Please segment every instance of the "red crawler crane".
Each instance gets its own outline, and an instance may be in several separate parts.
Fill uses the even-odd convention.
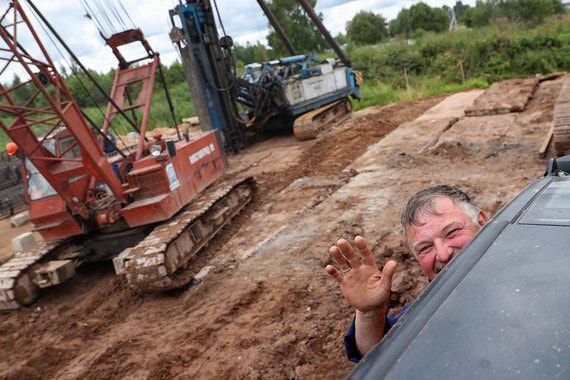
[[[0,84],[0,126],[17,146],[26,163],[26,197],[29,204],[30,219],[46,242],[37,248],[14,257],[0,267],[0,309],[10,309],[33,302],[40,288],[59,284],[75,274],[75,268],[82,263],[119,256],[114,262],[118,273],[125,274],[133,286],[142,289],[159,289],[177,286],[174,275],[251,197],[252,180],[237,181],[204,191],[210,184],[224,173],[226,164],[223,148],[213,131],[194,138],[187,137],[178,141],[165,141],[159,135],[149,142],[144,139],[148,128],[155,78],[160,66],[159,55],[152,51],[140,30],[131,30],[117,34],[106,40],[118,59],[119,63],[102,132],[90,123],[78,106],[18,1],[12,1],[2,17],[0,59],[6,63],[0,73],[9,72],[8,68],[25,73],[27,80],[9,89]],[[115,148],[115,154],[105,153],[104,144],[114,145],[108,136],[108,128],[118,113],[125,116],[140,135],[136,152],[126,153]],[[118,47],[139,41],[148,55],[127,63]],[[161,223],[175,221],[178,227],[165,234]],[[127,113],[142,115],[139,124],[127,117]],[[133,62],[140,63],[139,67],[130,67]],[[31,7],[43,18],[29,0]],[[24,87],[28,96],[22,97]]]

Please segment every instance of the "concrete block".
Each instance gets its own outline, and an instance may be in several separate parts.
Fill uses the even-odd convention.
[[[13,249],[14,252],[25,252],[31,248],[35,243],[35,239],[33,233],[31,232],[28,232],[21,234],[16,237],[12,239]]]
[[[183,118],[182,121],[191,125],[199,125],[200,123],[199,118],[195,116],[193,117]]]
[[[25,224],[29,221],[29,217],[27,212],[22,212],[15,215],[14,215],[10,218],[10,222],[13,227],[19,227]]]

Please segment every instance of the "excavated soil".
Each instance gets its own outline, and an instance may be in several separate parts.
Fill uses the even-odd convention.
[[[236,379],[343,378],[354,366],[343,357],[342,338],[353,313],[340,294],[337,284],[325,274],[328,247],[339,237],[365,236],[373,247],[379,265],[391,258],[398,262],[391,302],[394,313],[418,294],[426,282],[419,267],[403,245],[398,219],[406,197],[427,185],[444,182],[467,190],[484,209],[493,214],[544,171],[547,162],[535,157],[552,118],[552,108],[564,78],[541,82],[523,112],[465,118],[463,112],[483,91],[423,99],[419,101],[365,109],[312,141],[299,142],[290,136],[271,137],[230,158],[229,177],[248,173],[257,179],[256,199],[195,259],[192,270],[207,266],[211,269],[202,280],[183,289],[160,294],[138,294],[131,292],[124,279],[115,276],[110,262],[82,267],[78,276],[60,286],[44,290],[36,304],[0,316],[0,378],[13,379],[116,379],[225,378]],[[495,101],[501,107],[501,95]]]
[[[532,78],[523,80],[518,79],[505,81],[493,84],[483,95],[476,99],[472,105],[465,110],[465,114],[469,116],[479,116],[501,114],[513,112],[521,112],[524,108],[534,93],[539,83],[539,78]],[[502,99],[501,103],[496,102],[500,99]]]

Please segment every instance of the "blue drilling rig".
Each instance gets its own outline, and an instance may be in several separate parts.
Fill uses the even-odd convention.
[[[247,65],[244,73],[238,78],[232,54],[233,40],[228,36],[219,36],[214,17],[214,10],[209,0],[196,0],[178,4],[169,14],[173,28],[169,37],[177,45],[195,104],[202,129],[220,131],[227,148],[237,151],[244,146],[247,132],[283,126],[283,120],[292,125],[296,137],[300,139],[313,138],[333,120],[337,120],[351,111],[349,97],[360,98],[361,73],[353,71],[349,60],[306,0],[297,0],[339,58],[320,60],[313,54],[298,54],[288,39],[274,16],[263,0],[257,0],[290,56],[267,62]],[[278,119],[282,123],[271,123]]]

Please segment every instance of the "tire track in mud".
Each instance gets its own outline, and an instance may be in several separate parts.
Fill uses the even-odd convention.
[[[156,353],[160,360],[155,360],[150,364],[148,377],[165,379],[180,376],[193,379],[202,369],[202,363],[211,363],[212,359],[208,350],[210,346],[207,342],[224,342],[224,345],[239,348],[240,339],[232,339],[231,336],[235,333],[234,326],[253,305],[260,301],[266,287],[266,283],[258,282],[253,285],[238,289],[233,293],[228,295],[221,314],[206,323],[201,322],[209,319],[206,314],[202,320],[191,319],[196,322],[189,324],[185,334],[180,336],[172,336],[172,341],[168,341],[167,345],[176,347],[175,353],[170,350],[161,350]],[[194,305],[194,309],[210,308],[216,301],[210,301],[205,304]],[[199,342],[198,346],[188,343],[192,341]],[[217,358],[218,362],[229,359]],[[181,368],[186,369],[180,373]]]

